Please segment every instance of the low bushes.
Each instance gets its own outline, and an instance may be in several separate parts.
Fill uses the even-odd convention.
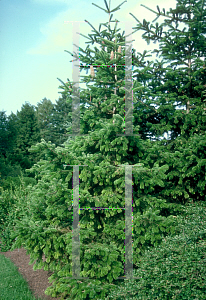
[[[11,237],[11,234],[14,230],[15,224],[16,226],[16,221],[21,219],[23,215],[25,215],[28,210],[27,202],[27,198],[29,191],[31,187],[30,183],[34,184],[35,179],[31,178],[25,178],[21,177],[16,180],[9,178],[7,181],[8,184],[10,182],[6,189],[6,184],[4,187],[5,189],[2,189],[0,196],[0,237],[1,241],[0,246],[0,251],[6,251],[10,250],[13,243],[14,243],[15,239]]]
[[[20,186],[22,181],[21,177],[15,177],[9,176],[5,179],[2,179],[1,186],[3,190],[8,190],[12,189],[13,190]],[[36,183],[36,179],[35,179],[31,177],[23,177],[23,180],[26,186],[31,185],[37,184]]]
[[[125,188],[125,171],[115,165],[107,142],[110,138],[105,139],[105,135],[111,133],[103,127],[101,145],[99,143],[98,135],[94,132],[86,138],[77,139],[78,143],[70,142],[64,149],[43,141],[34,146],[32,151],[41,152],[45,157],[32,167],[30,171],[34,173],[38,183],[34,186],[20,187],[9,195],[4,194],[4,203],[11,197],[11,210],[7,209],[8,234],[12,246],[11,250],[24,246],[30,255],[32,264],[36,259],[34,269],[41,268],[54,272],[50,279],[53,285],[47,289],[46,293],[55,297],[71,295],[75,299],[104,299],[108,296],[112,289],[116,290],[116,286],[121,286],[118,277],[124,275],[124,244],[125,214],[123,210],[116,209],[110,210],[93,210],[92,207],[117,207],[121,208],[125,206],[124,192]],[[113,137],[113,151],[117,145],[121,145],[122,156],[118,156],[117,164],[134,165],[133,176],[133,268],[139,274],[146,255],[145,264],[149,256],[152,261],[151,255],[146,251],[159,246],[168,235],[172,238],[181,232],[177,225],[177,220],[183,211],[184,206],[165,199],[162,191],[167,189],[169,164],[159,165],[159,162],[144,159],[138,166],[140,160],[134,154],[131,160],[125,159],[128,141],[124,138]],[[81,210],[79,215],[80,225],[80,251],[81,277],[89,277],[89,281],[72,279],[72,239],[73,201],[73,168],[63,169],[65,163],[69,165],[88,165],[88,168],[83,168],[80,175],[80,204],[86,210]],[[164,297],[159,286],[157,291],[153,291],[153,276],[148,271],[149,277],[136,284],[145,284],[141,290],[154,292],[147,297]],[[138,139],[136,142],[130,141],[135,153],[145,148]],[[90,147],[102,148],[94,154]],[[169,297],[174,287],[169,287]],[[8,240],[4,229],[4,241]],[[44,254],[47,261],[41,260]],[[158,265],[156,261],[149,265]],[[142,270],[148,270],[144,264]],[[159,270],[154,267],[151,272]],[[182,247],[177,254],[181,255]],[[85,208],[91,207],[90,212]],[[177,247],[176,240],[173,244]],[[165,251],[165,257],[169,254]],[[148,295],[144,294],[142,299]],[[112,131],[113,135],[117,133]]]
[[[64,170],[63,163],[74,165],[78,163],[89,165],[82,170],[80,175],[81,207],[124,207],[125,170],[115,167],[114,171],[112,157],[108,156],[109,148],[105,134],[110,132],[103,127],[102,145],[99,145],[98,137],[94,131],[85,141],[81,139],[78,146],[72,142],[64,149],[43,141],[32,148],[34,151],[43,153],[46,157],[32,167],[31,172],[36,173],[37,184],[32,187],[22,187],[11,193],[13,209],[9,211],[8,232],[12,245],[11,250],[23,246],[30,255],[32,264],[36,259],[34,269],[41,268],[54,272],[50,279],[53,285],[47,289],[46,293],[56,297],[60,296],[65,297],[70,295],[75,299],[105,299],[109,292],[119,284],[118,276],[124,276],[124,244],[125,214],[123,210],[82,210],[79,217],[81,227],[80,244],[81,277],[88,277],[89,281],[72,279],[72,238],[73,202],[72,169]],[[165,185],[167,165],[159,167],[155,163],[150,169],[142,164],[134,169],[133,236],[135,250],[133,257],[134,268],[137,268],[140,257],[148,247],[153,247],[160,244],[164,236],[175,233],[176,227],[176,217],[180,208],[176,203],[168,203],[158,195],[158,188]],[[126,155],[127,142],[125,138],[115,138],[112,146],[120,144]],[[101,149],[100,153],[85,155],[91,151],[86,148],[95,142]],[[119,159],[119,164],[134,164],[135,162],[125,161],[124,154]],[[141,146],[138,141],[133,146],[136,152],[140,151]],[[47,261],[41,260],[44,254]],[[6,230],[4,234],[6,244]]]
[[[136,299],[140,300],[161,299],[177,299],[181,300],[196,299],[201,300],[205,299],[206,291],[206,216],[205,212],[206,207],[206,203],[202,202],[194,204],[190,202],[186,205],[184,216],[177,216],[179,233],[173,237],[169,236],[164,239],[160,246],[146,250],[138,265],[139,269],[134,270],[134,277],[140,277],[137,279],[127,280],[110,293],[106,300],[113,299],[120,300],[124,299],[127,300]]]

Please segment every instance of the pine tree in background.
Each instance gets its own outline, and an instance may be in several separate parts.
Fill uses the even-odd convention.
[[[36,112],[37,113],[38,125],[39,125],[41,138],[45,139],[47,141],[51,141],[51,139],[52,139],[50,130],[51,126],[50,126],[53,113],[54,113],[54,106],[50,99],[45,98],[40,101],[42,102],[37,103]]]
[[[18,125],[17,123],[18,132],[16,150],[16,157],[18,162],[24,170],[25,169],[29,169],[33,164],[36,160],[35,155],[34,156],[30,153],[28,149],[33,145],[40,141],[40,131],[36,115],[35,107],[29,104],[30,103],[24,103],[26,104],[22,105],[21,111],[17,111]]]
[[[8,118],[5,113],[4,111],[0,112],[0,171],[2,178],[6,178],[8,176],[16,176],[20,175],[20,171],[21,169],[15,155],[16,151],[16,145],[18,133],[18,122],[17,124],[18,119],[16,115],[12,113]]]
[[[0,151],[2,157],[7,158],[7,154],[9,147],[10,149],[9,145],[8,130],[8,122],[7,117],[5,111],[1,111],[0,114],[0,134],[1,140],[0,138],[1,143],[0,146]]]
[[[0,114],[0,173],[1,177],[5,177],[8,170],[8,169],[6,166],[6,164],[8,156],[8,152],[9,152],[11,147],[10,146],[9,136],[8,125],[8,120],[5,111],[1,111]]]
[[[50,140],[58,146],[62,145],[68,138],[67,133],[67,128],[65,123],[71,121],[71,117],[69,117],[69,112],[71,112],[71,101],[70,103],[65,99],[67,98],[63,96],[59,98],[54,105],[54,110],[53,117],[51,123],[51,131],[53,134],[53,138],[54,139]]]
[[[57,100],[55,105],[49,100],[45,98],[39,103],[37,105],[36,109],[41,138],[48,142],[49,141],[57,146],[61,145],[68,139],[66,127],[67,122],[70,120],[68,115],[71,110],[71,98],[69,103],[68,99],[63,95]]]

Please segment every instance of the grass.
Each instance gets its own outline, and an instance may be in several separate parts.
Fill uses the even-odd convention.
[[[12,300],[16,299],[21,300],[43,300],[40,298],[35,298],[35,297],[32,292],[29,288],[28,284],[26,281],[18,271],[17,267],[12,263],[10,259],[1,254],[0,255],[0,299],[3,300]]]

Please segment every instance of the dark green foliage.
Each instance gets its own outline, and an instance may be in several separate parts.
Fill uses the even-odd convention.
[[[2,181],[2,188],[5,190],[10,190],[10,189],[14,190],[16,188],[20,187],[21,183],[21,178],[19,177],[15,177],[7,176],[7,178],[3,180]],[[33,185],[37,184],[36,183],[36,180],[33,178],[29,177],[25,177],[23,178],[25,185],[26,183],[26,186],[30,184]]]
[[[13,170],[12,165],[15,161],[14,157],[14,153],[16,146],[17,130],[18,132],[17,125],[17,120],[16,116],[12,113],[8,118],[6,115],[4,111],[3,111],[1,112],[0,113],[0,174],[2,178],[4,178],[9,175],[13,176],[12,172]]]
[[[71,103],[67,98],[63,96],[58,99],[54,105],[54,109],[53,118],[51,122],[51,126],[50,130],[53,134],[53,139],[50,141],[53,143],[57,146],[61,145],[68,139],[67,132],[68,123],[72,121],[70,116],[68,114],[72,112]]]
[[[138,269],[134,271],[134,276],[139,277],[139,280],[130,280],[118,286],[105,300],[114,299],[118,300],[123,299],[131,300],[130,299],[146,300],[155,299],[201,299],[205,299],[206,291],[206,270],[205,266],[206,262],[205,254],[206,248],[206,225],[205,202],[199,202],[196,204],[189,202],[184,209],[184,217],[178,216],[178,228],[177,235],[166,237],[160,246],[146,250],[138,264]]]
[[[17,189],[18,197],[18,210],[14,205],[7,215],[10,241],[16,240],[11,249],[24,246],[31,255],[31,263],[37,260],[34,267],[55,271],[51,278],[54,282],[45,293],[64,298],[79,299],[105,299],[111,291],[120,285],[119,276],[124,276],[124,247],[125,211],[121,208],[125,208],[125,168],[121,165],[132,165],[133,189],[133,269],[139,275],[140,266],[148,250],[154,249],[156,258],[158,246],[164,247],[163,240],[168,237],[168,242],[176,236],[179,229],[178,225],[179,215],[184,214],[183,208],[191,198],[195,201],[205,200],[205,145],[205,89],[204,85],[205,75],[204,62],[200,57],[204,51],[204,38],[200,39],[202,47],[198,46],[197,56],[192,49],[188,54],[177,53],[182,49],[180,45],[172,51],[172,45],[177,42],[175,33],[179,32],[175,26],[169,35],[163,30],[164,26],[171,26],[172,22],[186,21],[189,35],[197,25],[195,18],[205,15],[205,8],[200,9],[200,2],[195,0],[191,20],[183,20],[175,14],[187,15],[187,7],[180,6],[178,1],[176,11],[172,11],[164,15],[167,21],[161,26],[157,25],[150,28],[148,22],[144,21],[139,28],[146,31],[145,38],[161,42],[160,52],[162,61],[151,62],[146,61],[147,53],[142,54],[133,52],[134,78],[133,90],[134,94],[134,132],[138,136],[117,136],[124,133],[125,127],[123,115],[125,108],[124,86],[125,36],[119,33],[118,22],[112,20],[111,12],[117,10],[120,6],[111,11],[105,0],[106,11],[109,15],[109,23],[101,24],[98,31],[88,22],[93,30],[88,43],[92,44],[96,43],[102,46],[101,50],[88,46],[80,55],[81,62],[95,66],[95,75],[82,77],[87,84],[87,89],[80,91],[80,104],[89,104],[89,108],[81,105],[80,110],[80,133],[85,135],[68,138],[63,145],[65,129],[71,134],[71,92],[74,87],[70,81],[61,84],[63,98],[54,107],[51,102],[45,99],[39,107],[39,121],[42,120],[42,127],[48,140],[42,139],[40,143],[32,142],[26,150],[37,160],[27,172],[35,175],[36,185]],[[90,278],[86,280],[76,280],[72,278],[72,244],[73,204],[72,167],[63,168],[63,164],[72,165],[88,165],[80,168],[80,207],[86,209],[79,212],[80,228],[80,250],[81,276]],[[160,291],[162,282],[157,279],[157,291],[152,287],[153,273],[144,283],[143,293],[148,293],[150,299],[161,296],[166,297],[166,290]],[[181,42],[186,48],[190,42],[187,31],[182,31]],[[183,269],[181,263],[181,244],[177,248],[179,257],[178,264]],[[171,131],[169,139],[160,140],[161,135]],[[114,208],[107,210],[91,210],[95,207]],[[204,21],[198,30],[204,34]],[[104,66],[116,63],[117,69]],[[50,112],[47,120],[45,110],[48,107]],[[197,295],[201,297],[203,291],[197,289]],[[192,65],[180,66],[189,60]],[[161,13],[161,9],[157,8],[157,18]],[[7,196],[6,191],[2,197],[2,203]],[[115,22],[114,29],[110,27],[110,22]],[[112,50],[117,57],[110,58]],[[44,253],[46,257],[46,263],[41,259]],[[187,289],[184,298],[191,295]],[[171,47],[166,55],[165,46]],[[121,44],[122,48],[121,53],[117,52]],[[107,28],[101,31],[101,25]],[[94,85],[88,85],[92,79]],[[60,117],[61,109],[65,113]],[[192,261],[194,253],[190,252]],[[170,249],[174,250],[174,242]],[[185,108],[176,109],[181,105]],[[186,74],[183,79],[182,72]]]
[[[205,133],[206,129],[206,118],[204,112],[204,108],[206,73],[205,63],[206,45],[205,35],[206,31],[206,13],[204,0],[202,1],[178,0],[176,8],[167,13],[152,10],[156,16],[155,20],[164,15],[164,22],[160,24],[158,23],[150,23],[145,20],[141,22],[131,13],[130,13],[138,23],[135,29],[144,31],[142,38],[149,43],[158,41],[159,49],[155,49],[152,53],[156,53],[158,59],[149,66],[142,69],[135,70],[133,76],[139,79],[143,87],[139,86],[134,96],[137,97],[138,117],[142,125],[146,126],[149,131],[157,138],[170,131],[171,139],[175,139],[179,134],[186,139],[194,133]],[[155,105],[152,109],[151,104]]]
[[[27,203],[26,199],[31,186],[35,184],[36,180],[33,178],[28,177],[27,179],[22,176],[16,178],[8,177],[3,184],[4,184],[0,194],[0,230],[1,234],[0,241],[1,239],[0,251],[8,251],[11,247],[14,242],[14,238],[11,237],[12,232],[13,234],[15,224],[16,225],[16,220],[20,220],[22,215],[26,214],[27,210]]]
[[[160,166],[167,166],[166,175],[164,182],[164,187],[159,187],[157,191],[163,199],[167,199],[167,201],[185,204],[191,197],[194,201],[201,200],[205,200],[206,190],[206,181],[205,177],[206,167],[206,134],[195,134],[187,139],[180,136],[175,139],[175,141],[167,141],[165,140],[153,142],[153,146],[151,148],[149,141],[146,145],[147,149],[144,153],[142,160],[147,168],[152,168],[153,164],[155,163]],[[140,196],[140,190],[138,189],[139,192],[138,197]]]
[[[51,143],[58,146],[62,145],[68,138],[67,133],[67,128],[70,124],[72,120],[70,114],[72,110],[72,102],[71,97],[67,97],[63,95],[56,102],[56,104],[52,104],[52,102],[45,98],[37,105],[37,116],[40,129],[41,137],[47,142],[51,141]]]
[[[9,142],[9,128],[7,117],[4,111],[1,111],[0,114],[0,138],[1,136],[0,142],[1,140],[0,148],[0,152],[2,157],[6,158],[6,154],[10,147]]]
[[[18,166],[18,161],[17,163],[15,155],[18,133],[19,135],[19,131],[18,116],[13,113],[12,113],[8,116],[9,134],[9,140],[11,147],[10,146],[10,151],[8,152],[7,163],[8,163],[12,166]],[[11,176],[13,176],[12,173]],[[15,170],[15,167],[14,168]]]
[[[34,107],[27,103],[21,107],[22,108],[20,112],[17,111],[17,115],[12,113],[8,118],[5,114],[5,112],[1,112],[0,119],[0,174],[3,180],[4,179],[9,176],[16,177],[20,175],[21,171],[25,174],[25,169],[29,168],[38,160],[37,157],[31,155],[28,150],[31,146],[40,140],[40,133],[39,128],[37,122],[36,113]]]
[[[174,201],[179,201],[186,204],[188,198],[194,199],[194,201],[205,200],[206,190],[206,180],[205,176],[206,170],[206,134],[200,134],[195,134],[187,140],[183,138],[178,137],[173,144],[172,141],[168,146],[169,151],[162,152],[161,159],[162,163],[165,162],[170,166],[168,174],[167,187],[162,193],[163,196],[167,198],[174,199]]]
[[[22,108],[20,112],[17,111],[18,123],[18,132],[16,149],[15,156],[16,154],[16,159],[20,165],[23,169],[29,169],[36,161],[36,159],[33,155],[33,158],[31,154],[28,150],[32,145],[40,141],[40,131],[37,120],[36,113],[34,106],[33,106],[28,103],[27,103],[22,106]]]
[[[19,247],[23,242],[31,255],[32,262],[37,259],[36,267],[48,269],[56,271],[52,278],[57,280],[53,287],[47,289],[58,296],[60,292],[71,293],[79,297],[82,289],[87,290],[88,281],[80,284],[72,279],[65,279],[61,278],[71,276],[72,210],[67,209],[72,207],[72,184],[67,183],[72,177],[72,170],[64,172],[62,165],[64,161],[70,164],[89,164],[89,170],[83,169],[80,176],[81,207],[124,207],[124,171],[117,167],[115,172],[111,168],[115,161],[111,159],[106,136],[112,134],[113,130],[119,131],[120,128],[102,124],[101,136],[96,130],[85,138],[77,138],[76,142],[72,141],[63,149],[44,142],[32,147],[33,151],[41,151],[47,159],[41,161],[34,165],[31,171],[35,172],[39,183],[30,190],[28,205],[29,209],[22,220],[16,224],[13,238],[18,237],[13,247]],[[117,276],[124,276],[124,238],[125,214],[120,210],[97,211],[85,210],[80,215],[81,233],[80,237],[81,245],[81,252],[80,256],[82,276],[89,277],[89,283],[95,286],[94,291],[88,287],[88,292],[94,294],[89,296],[94,298],[105,297],[113,284],[118,284]],[[134,196],[133,214],[134,232],[134,248],[138,250],[133,255],[134,267],[137,263],[140,256],[148,246],[158,245],[162,240],[161,235],[166,235],[175,231],[175,224],[174,219],[171,215],[166,217],[161,213],[163,209],[177,209],[176,205],[169,205],[159,197],[150,196],[151,191],[160,185],[164,187],[165,167],[159,168],[155,166],[150,170],[139,166],[134,172],[134,181],[138,189],[143,189],[141,176],[146,187],[144,195],[138,199]],[[124,150],[119,159],[120,164],[124,163],[124,152],[127,148],[127,137],[117,138],[113,137],[113,149],[115,153],[119,146]],[[86,156],[83,152],[88,153],[91,146],[97,149],[95,153]],[[44,252],[48,260],[43,264],[41,257]],[[137,140],[136,144],[140,144],[137,150],[141,147],[141,142]],[[61,288],[57,285],[63,281]],[[152,169],[152,175],[149,174]],[[72,288],[76,286],[77,290]],[[67,284],[71,285],[70,289]]]
[[[41,100],[41,102],[37,104],[36,112],[38,121],[38,123],[40,130],[41,138],[45,139],[47,141],[51,140],[51,136],[50,129],[52,115],[54,112],[54,106],[51,101],[45,98]]]

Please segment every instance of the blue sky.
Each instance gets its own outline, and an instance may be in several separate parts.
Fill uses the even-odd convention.
[[[57,77],[66,82],[68,77],[72,82],[72,56],[63,50],[73,51],[72,36],[72,23],[65,23],[65,21],[81,21],[80,26],[80,32],[85,35],[88,36],[92,29],[84,20],[88,20],[97,30],[100,23],[108,21],[108,15],[103,11],[91,4],[94,3],[105,9],[104,0],[80,0],[76,1],[62,0],[0,0],[0,111],[6,111],[7,116],[21,110],[22,105],[27,101],[33,105],[36,105],[45,97],[54,103],[60,96],[59,82]],[[175,7],[176,0],[167,1],[157,0],[127,0],[121,7],[121,9],[114,13],[113,19],[117,19],[122,22],[121,30],[124,30],[124,21],[134,21],[133,26],[137,25],[133,18],[129,13],[133,13],[141,22],[144,18],[150,21],[154,19],[154,15],[139,4],[143,4],[156,10],[156,5],[159,5],[161,10]],[[146,42],[142,40],[140,32],[133,35],[133,46],[138,52],[142,52],[146,49],[152,49],[153,45],[147,46]],[[125,0],[111,0],[111,7],[113,9]],[[80,47],[85,48],[87,39],[80,35]],[[84,88],[86,86],[80,83],[80,87]],[[87,72],[81,72],[84,76]]]

